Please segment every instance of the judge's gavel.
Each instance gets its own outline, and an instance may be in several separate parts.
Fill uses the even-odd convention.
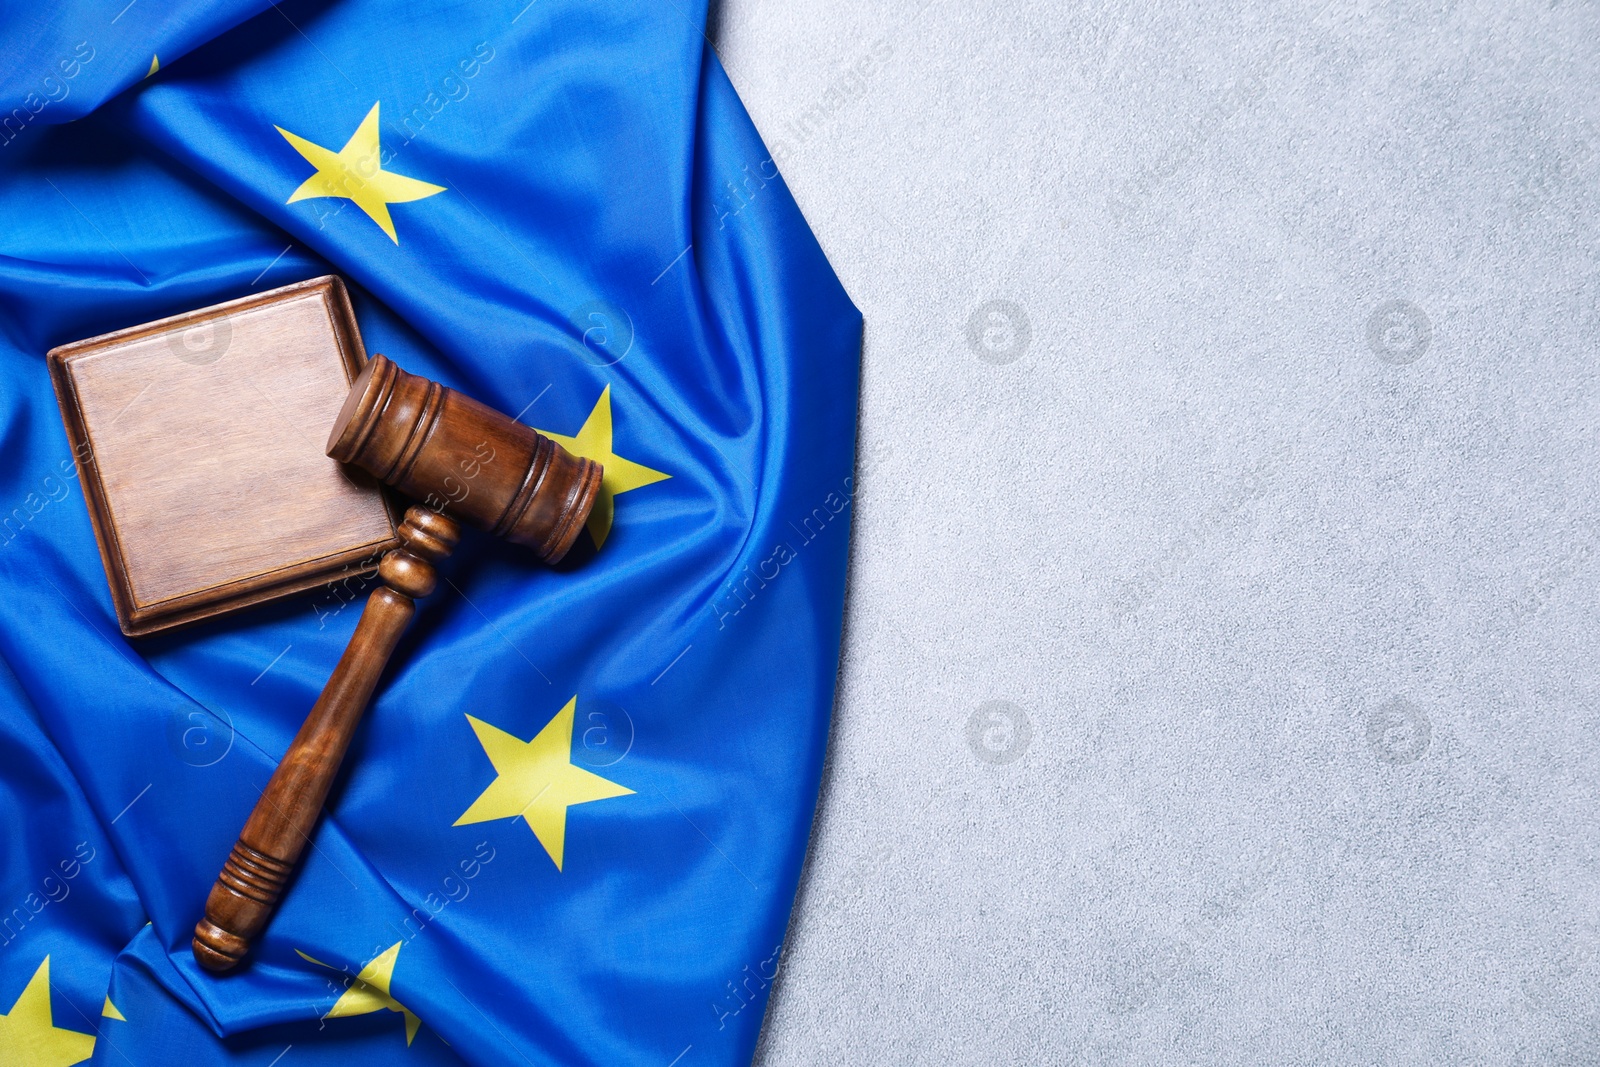
[[[547,564],[561,560],[586,522],[601,485],[601,466],[574,456],[538,432],[450,389],[404,371],[379,354],[358,375],[328,440],[327,455],[358,467],[424,504],[409,508],[398,530],[401,545],[385,554],[377,571],[384,584],[372,593],[346,649],[288,751],[262,793],[208,897],[191,945],[197,962],[211,972],[225,972],[238,965],[268,921],[307,842],[364,709],[415,608],[415,600],[429,594],[435,586],[434,564],[448,555],[458,541],[457,518],[529,548]]]

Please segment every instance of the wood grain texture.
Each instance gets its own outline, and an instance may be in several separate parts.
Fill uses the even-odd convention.
[[[150,634],[301,591],[373,566],[379,554],[395,543],[395,516],[374,481],[327,458],[322,440],[366,360],[344,285],[331,275],[61,347],[49,352],[49,364],[123,632],[131,636]]]

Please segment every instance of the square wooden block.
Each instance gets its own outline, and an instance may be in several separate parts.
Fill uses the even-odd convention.
[[[325,439],[366,357],[343,282],[329,275],[50,350],[49,366],[123,632],[131,637],[156,633],[375,569],[377,555],[396,544],[396,515],[377,483],[325,456]]]

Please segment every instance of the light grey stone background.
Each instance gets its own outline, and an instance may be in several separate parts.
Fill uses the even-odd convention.
[[[786,179],[866,319],[859,481],[845,652],[830,760],[811,854],[758,1064],[1600,1064],[1600,675],[1597,660],[1600,285],[1600,5],[1580,0],[1200,4],[834,0],[724,0],[710,34],[768,143],[787,142]],[[866,77],[846,76],[876,46],[891,54]]]

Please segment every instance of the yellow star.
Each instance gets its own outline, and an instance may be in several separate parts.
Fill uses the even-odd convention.
[[[577,456],[590,459],[602,465],[603,473],[601,491],[593,507],[587,526],[597,548],[603,546],[613,523],[615,496],[672,477],[666,473],[660,472],[619,456],[613,450],[613,420],[608,384],[577,435],[571,437],[544,430],[539,431]]]
[[[391,994],[391,984],[402,942],[398,942],[364,966],[354,982],[340,997],[323,1018],[333,1018],[359,1016],[385,1010],[402,1013],[405,1021],[406,1043],[410,1046],[421,1024],[417,1016],[398,1002]],[[329,966],[297,949],[297,954],[308,961],[325,967]]]
[[[577,696],[573,697],[529,743],[475,718],[466,716],[498,775],[454,825],[458,826],[517,816],[524,818],[560,871],[563,863],[567,808],[573,805],[630,794],[634,792],[572,764],[570,757]]]
[[[279,127],[274,126],[302,156],[316,168],[316,172],[296,189],[286,203],[321,197],[339,197],[349,199],[372,219],[398,245],[398,239],[387,205],[419,200],[444,191],[444,187],[382,170],[379,135],[379,104],[375,103],[358,128],[339,152],[335,153]]]
[[[49,960],[46,956],[8,1013],[0,1016],[0,1062],[9,1067],[68,1067],[88,1059],[93,1052],[96,1036],[54,1027],[50,997]]]

